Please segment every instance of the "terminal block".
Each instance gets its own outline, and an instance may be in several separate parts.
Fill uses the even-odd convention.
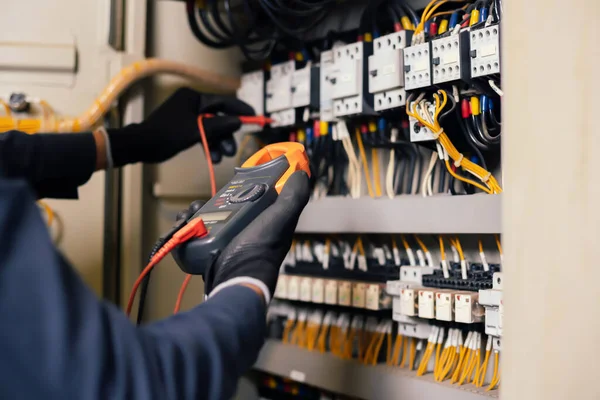
[[[458,34],[448,36],[431,41],[432,55],[433,83],[436,84],[461,80],[466,81],[470,80],[469,32],[464,31]]]
[[[372,52],[372,43],[366,42],[357,42],[334,49],[334,61],[333,76],[330,80],[333,87],[333,94],[332,92],[334,117],[341,117],[359,114],[369,114],[373,112],[372,107],[372,95],[368,93],[368,89],[367,80],[364,73],[367,69],[367,63],[368,57]]]
[[[500,29],[499,25],[494,25],[480,29],[470,31],[470,50],[471,64],[470,69],[472,78],[481,77],[500,73]]]
[[[411,142],[416,142],[431,141],[436,139],[433,134],[429,128],[421,124],[418,120],[411,116],[409,116],[410,134],[410,138]],[[433,115],[435,111],[435,106],[431,104],[428,108],[430,114]],[[423,114],[420,110],[419,114]]]
[[[433,326],[426,323],[421,322],[413,324],[398,323],[398,334],[407,337],[415,338],[420,339],[428,339],[431,333]]]
[[[237,91],[237,97],[251,106],[257,115],[263,115],[265,107],[265,78],[263,70],[259,70],[243,74],[241,78],[241,82],[240,87]]]
[[[400,107],[405,105],[406,95],[404,88],[404,59],[402,50],[409,44],[412,34],[408,31],[400,31],[383,36],[374,40],[373,55],[369,56],[368,61],[368,70],[369,92],[374,95],[374,107],[375,111],[381,111]]]
[[[436,270],[432,273],[423,277],[423,286],[428,287],[453,289],[460,291],[475,291],[487,289],[491,289],[493,285],[493,274],[501,269],[499,264],[489,264],[490,271],[483,271],[481,264],[474,263],[470,265],[468,273],[468,279],[462,279],[460,268],[460,264],[456,263],[451,263],[450,278],[444,278],[442,270]]]
[[[431,74],[431,43],[425,43],[405,48],[404,53],[405,88],[407,90],[411,90],[430,87],[432,83]]]
[[[296,116],[297,114],[294,108],[283,110],[270,113],[270,117],[273,121],[271,124],[272,127],[281,127],[292,126],[296,124]]]

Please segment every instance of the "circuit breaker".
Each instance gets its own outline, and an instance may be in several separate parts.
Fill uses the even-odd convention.
[[[374,40],[373,55],[369,56],[368,61],[368,72],[369,92],[374,95],[373,103],[375,111],[379,111],[405,106],[406,96],[404,88],[404,66],[403,49],[408,45],[412,36],[409,31],[400,31],[383,36]]]
[[[404,53],[405,88],[407,90],[411,90],[428,87],[432,85],[431,72],[431,43],[425,43],[405,48]]]
[[[292,100],[292,79],[295,69],[295,65],[294,60],[271,66],[271,76],[266,85],[266,112],[271,113],[291,108],[293,107]]]
[[[500,73],[500,29],[499,25],[492,25],[481,29],[470,31],[470,38],[471,77],[475,78]]]
[[[320,107],[319,105],[320,119],[323,121],[330,122],[335,121],[333,109],[333,88],[334,86],[331,81],[334,77],[334,52],[330,50],[321,53],[320,74],[320,83],[319,87],[320,97]]]
[[[261,70],[242,74],[240,87],[237,91],[237,97],[251,106],[255,111],[256,115],[263,115],[265,106],[265,85],[264,72]]]
[[[432,54],[433,83],[437,84],[459,80],[468,81],[470,77],[470,73],[469,32],[461,32],[463,33],[447,36],[439,39],[433,40],[431,44]]]
[[[368,92],[368,87],[364,72],[367,68],[367,60],[372,51],[372,43],[364,42],[357,42],[348,45],[337,47],[334,51],[334,57],[335,61],[333,69],[333,77],[331,78],[334,116],[339,117],[368,113],[372,108],[372,96]]]
[[[292,82],[291,86],[292,98],[292,106],[296,108],[305,107],[312,109],[319,109],[319,67],[308,65],[303,68],[294,71],[292,75]]]
[[[296,113],[293,106],[292,87],[293,79],[295,71],[295,61],[290,61],[278,64],[271,67],[271,78],[266,82],[265,110],[274,121],[272,127],[293,126],[296,122]]]

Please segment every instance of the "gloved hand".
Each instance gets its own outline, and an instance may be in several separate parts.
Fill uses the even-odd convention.
[[[204,126],[211,153],[211,158],[214,163],[219,163],[223,156],[234,156],[237,150],[233,134],[242,124],[236,116],[247,115],[254,115],[254,110],[247,104],[233,97],[200,93],[188,88],[179,89],[152,113],[141,124],[132,124],[120,129],[108,129],[112,156],[115,167],[138,162],[151,163],[163,162],[195,144],[200,142],[200,134],[197,122],[198,115],[206,113],[226,115],[204,119]]]
[[[206,294],[210,296],[222,288],[236,284],[247,283],[259,287],[265,296],[265,300],[269,302],[274,292],[281,265],[290,247],[298,220],[310,197],[309,179],[305,172],[298,171],[290,177],[275,202],[263,212],[237,236],[227,246],[212,265],[208,267],[204,276]],[[191,217],[193,212],[187,211],[177,217]]]

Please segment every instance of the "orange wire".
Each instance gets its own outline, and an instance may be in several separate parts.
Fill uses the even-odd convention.
[[[213,164],[212,162],[209,148],[206,134],[203,123],[204,115],[200,115],[197,120],[198,125],[200,133],[202,144],[204,150],[208,168],[211,188],[211,197],[215,195],[217,190],[216,187],[216,182]],[[174,314],[179,312],[182,300],[188,285],[191,279],[192,275],[188,274],[183,282],[178,295],[174,310]]]

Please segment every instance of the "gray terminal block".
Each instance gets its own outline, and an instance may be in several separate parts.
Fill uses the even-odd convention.
[[[472,78],[487,76],[500,73],[501,64],[500,63],[500,29],[499,25],[494,25],[480,29],[470,31],[470,53],[471,62],[470,69]]]
[[[433,40],[431,44],[432,54],[433,83],[436,84],[455,81],[469,81],[471,76],[470,73],[470,49],[469,32],[464,32]]]
[[[432,84],[431,69],[431,43],[425,43],[405,48],[404,53],[405,90],[412,90],[430,87]]]

